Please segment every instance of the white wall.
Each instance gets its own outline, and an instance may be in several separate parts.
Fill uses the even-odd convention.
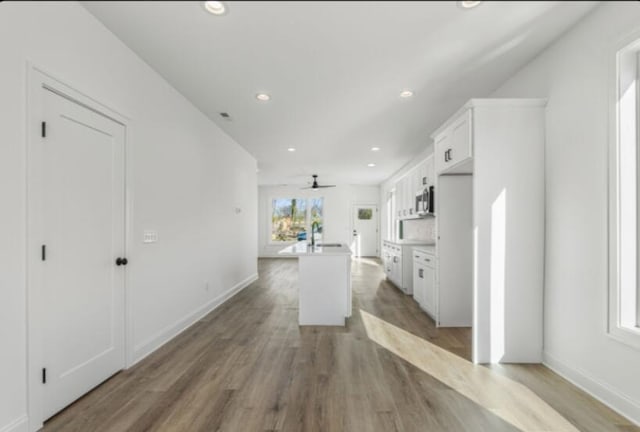
[[[256,161],[136,56],[76,2],[1,2],[0,7],[0,164],[0,328],[0,431],[26,430],[27,397],[26,392],[26,303],[25,272],[26,152],[25,137],[27,60],[31,61],[52,75],[131,119],[134,175],[131,181],[134,195],[133,250],[129,252],[133,317],[134,357],[139,358],[152,350],[210,306],[227,290],[256,275],[257,196]],[[151,245],[141,244],[143,228],[159,230],[159,243]],[[210,283],[210,291],[204,291],[205,281]],[[233,210],[238,206],[243,210],[238,215]]]
[[[380,194],[378,186],[338,185],[337,187],[323,189],[317,192],[308,190],[301,190],[299,186],[259,186],[259,255],[262,257],[277,256],[277,252],[282,249],[283,245],[274,245],[269,243],[271,232],[271,199],[276,198],[289,198],[324,197],[324,205],[323,242],[342,242],[350,244],[352,240],[352,204],[357,203],[377,204],[380,210],[379,202]]]
[[[640,4],[636,2],[605,2],[574,28],[495,92],[496,97],[549,97],[546,118],[546,218],[544,350],[546,362],[640,424],[640,351],[607,337],[607,207],[608,203],[607,152],[610,127],[608,97],[613,88],[614,45],[630,33],[640,30]]]

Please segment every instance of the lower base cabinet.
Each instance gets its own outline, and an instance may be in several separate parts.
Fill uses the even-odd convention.
[[[435,255],[419,250],[414,250],[413,257],[413,277],[414,299],[418,302],[419,306],[437,322],[436,282]]]
[[[396,243],[388,241],[383,241],[383,260],[385,272],[388,280],[392,282],[397,287],[407,295],[413,295],[412,260],[412,252],[413,246],[404,244]]]

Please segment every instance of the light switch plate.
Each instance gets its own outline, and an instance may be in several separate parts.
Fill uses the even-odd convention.
[[[158,232],[155,230],[145,230],[143,234],[143,243],[154,243],[158,241]]]

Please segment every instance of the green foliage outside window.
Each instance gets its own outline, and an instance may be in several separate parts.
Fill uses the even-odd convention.
[[[317,221],[319,225],[318,232],[322,233],[323,217],[323,198],[312,198],[308,199],[300,198],[279,198],[272,201],[272,229],[271,240],[275,242],[292,242],[296,241],[307,240],[307,235],[310,231],[311,224]]]

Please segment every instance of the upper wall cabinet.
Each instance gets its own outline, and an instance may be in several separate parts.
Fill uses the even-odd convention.
[[[405,173],[401,179],[394,185],[396,196],[396,213],[395,217],[398,219],[411,219],[421,217],[415,212],[416,195],[427,187],[435,185],[435,177],[434,160],[431,155],[420,163]]]
[[[434,168],[434,164],[433,155],[431,155],[422,162],[415,168],[416,172],[415,174],[416,180],[416,192],[420,191],[427,187],[435,184]]]
[[[470,173],[473,171],[472,166],[473,147],[472,142],[472,109],[465,109],[452,120],[448,122],[439,130],[434,135],[436,174],[451,173]]]

